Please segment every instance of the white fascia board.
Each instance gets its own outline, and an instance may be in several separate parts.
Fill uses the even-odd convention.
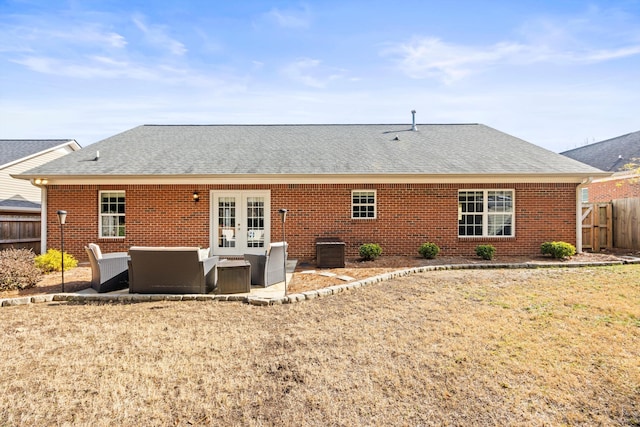
[[[16,207],[8,206],[0,206],[0,212],[14,212],[29,213],[40,214],[42,209],[38,208]]]
[[[397,174],[392,175],[358,174],[318,175],[255,174],[249,175],[230,175],[175,175],[165,176],[161,175],[147,176],[134,175],[124,176],[120,175],[102,176],[40,176],[20,175],[21,179],[47,178],[49,185],[141,185],[220,184],[459,184],[482,183],[574,183],[578,184],[589,178],[596,178],[592,175],[558,174],[517,174],[459,175]]]
[[[623,180],[634,180],[640,178],[640,174],[636,172],[632,171],[623,171],[621,172],[616,172],[605,177],[601,177],[593,180],[593,182],[603,182]]]

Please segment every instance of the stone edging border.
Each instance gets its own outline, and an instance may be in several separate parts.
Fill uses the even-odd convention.
[[[64,293],[19,297],[0,299],[0,307],[15,306],[57,301],[61,302],[82,303],[133,303],[163,301],[234,301],[259,306],[290,304],[332,295],[400,277],[418,273],[442,270],[495,269],[567,268],[592,267],[631,264],[640,264],[640,258],[634,258],[627,260],[599,262],[570,263],[521,263],[511,264],[507,263],[495,264],[457,264],[426,266],[405,269],[379,275],[353,282],[300,293],[290,294],[282,297],[268,299],[248,296],[195,294],[176,295],[170,294],[86,294]]]

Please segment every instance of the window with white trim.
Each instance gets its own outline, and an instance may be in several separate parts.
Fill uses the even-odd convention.
[[[99,233],[100,237],[125,237],[125,191],[100,191],[99,195],[100,203],[100,210]]]
[[[514,235],[514,190],[459,190],[458,216],[459,226],[458,235],[461,237],[490,237],[503,236],[510,237]]]
[[[372,218],[376,218],[376,194],[375,190],[352,190],[352,219]]]
[[[581,199],[582,203],[588,203],[589,201],[589,189],[585,187],[586,188],[581,188]]]

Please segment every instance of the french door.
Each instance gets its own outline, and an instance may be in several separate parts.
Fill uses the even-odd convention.
[[[220,191],[212,190],[211,195],[211,248],[214,255],[225,256],[240,256],[246,253],[263,254],[266,246],[270,240],[270,191]]]

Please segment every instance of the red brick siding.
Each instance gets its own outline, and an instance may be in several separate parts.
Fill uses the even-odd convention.
[[[285,230],[291,256],[298,259],[315,258],[315,240],[319,237],[338,237],[346,242],[346,256],[357,256],[359,246],[364,243],[379,243],[385,255],[417,255],[419,244],[430,241],[440,245],[442,255],[473,255],[476,244],[492,243],[500,254],[538,254],[540,243],[550,240],[561,240],[575,244],[575,184],[490,184],[476,185],[430,184],[323,185],[319,184],[294,185],[267,185],[233,186],[205,185],[50,186],[48,192],[48,248],[59,248],[60,234],[56,211],[63,208],[69,212],[65,229],[65,250],[82,260],[86,258],[83,248],[89,242],[98,242],[105,252],[125,251],[132,245],[194,246],[209,247],[209,190],[271,189],[271,241],[281,240],[282,226],[278,209],[289,209]],[[515,189],[515,238],[458,238],[457,233],[458,189],[489,189]],[[98,239],[98,190],[126,190],[126,237],[121,239]],[[351,190],[376,189],[377,199],[377,219],[351,219]],[[193,190],[199,191],[200,201],[196,204],[192,199]]]
[[[593,203],[606,202],[616,199],[631,198],[640,197],[640,177],[636,178],[630,178],[604,181],[591,183],[588,187],[589,202]]]

